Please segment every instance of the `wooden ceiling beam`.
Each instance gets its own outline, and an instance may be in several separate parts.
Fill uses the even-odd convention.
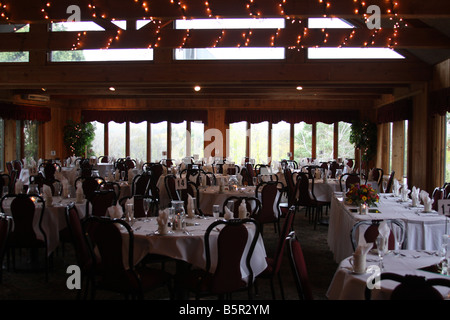
[[[68,6],[77,5],[81,10],[81,19],[86,20],[103,17],[109,19],[113,18],[121,20],[149,17],[160,18],[196,18],[221,17],[321,17],[325,16],[347,18],[354,18],[362,15],[366,12],[368,3],[364,6],[352,0],[330,0],[321,2],[316,0],[308,0],[300,1],[288,0],[284,2],[277,0],[257,0],[253,1],[231,0],[197,0],[181,1],[159,0],[146,1],[124,0],[119,1],[105,0],[54,0],[40,1],[18,0],[4,0],[5,7],[4,11],[9,20],[16,23],[28,23],[34,21],[63,21],[68,19],[70,15],[67,11]],[[376,0],[371,0],[369,5],[379,5],[384,16],[389,16],[395,13],[404,18],[450,17],[450,2],[440,0],[398,0],[394,1]],[[398,3],[397,7],[392,3]]]
[[[126,48],[181,48],[240,47],[282,47],[286,48],[331,47],[337,47],[342,45],[350,47],[386,47],[390,46],[401,49],[415,48],[430,49],[450,49],[450,39],[444,35],[431,28],[403,28],[394,34],[394,29],[383,29],[376,32],[365,28],[353,29],[332,29],[328,30],[312,29],[306,30],[302,27],[289,26],[285,29],[278,30],[260,29],[251,30],[245,29],[223,30],[185,30],[163,29],[158,33],[153,29],[149,28],[142,30],[123,30],[119,28],[104,31],[76,32],[18,33],[0,33],[0,51],[46,51],[79,49]]]

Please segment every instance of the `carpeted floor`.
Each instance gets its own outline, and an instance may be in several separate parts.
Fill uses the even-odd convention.
[[[48,283],[45,279],[45,274],[42,269],[38,270],[30,265],[27,251],[23,251],[21,256],[16,257],[16,270],[6,270],[6,256],[3,267],[3,280],[0,286],[0,300],[76,300],[76,291],[67,289],[66,282],[68,277],[67,266],[76,263],[73,250],[69,243],[54,254],[52,270],[50,271]],[[326,292],[331,281],[337,266],[327,244],[327,236],[328,226],[319,224],[315,230],[302,210],[296,213],[294,225],[296,234],[302,245],[307,266],[314,297],[317,300],[326,300]],[[298,298],[289,263],[285,255],[281,272],[286,300],[297,300]],[[264,239],[267,253],[270,257],[275,249],[278,235],[274,231],[272,224],[264,227]],[[261,300],[272,300],[269,281],[259,281],[258,286],[258,294],[254,299]],[[148,294],[144,297],[149,300],[168,300],[168,292],[164,287]],[[108,292],[97,291],[96,300],[122,300],[123,296]],[[166,270],[172,273],[175,269],[175,264],[171,262],[166,265]],[[278,282],[275,282],[276,299],[281,299]],[[246,295],[235,294],[232,299],[247,299]],[[38,252],[38,257],[42,258],[42,253]]]

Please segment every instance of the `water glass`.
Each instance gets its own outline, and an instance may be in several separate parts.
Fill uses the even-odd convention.
[[[213,205],[213,216],[215,219],[219,219],[220,214],[219,205]]]

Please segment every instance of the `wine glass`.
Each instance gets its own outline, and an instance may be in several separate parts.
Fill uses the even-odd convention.
[[[121,180],[124,181],[125,179],[125,171],[121,171]]]
[[[380,235],[379,235],[376,240],[377,252],[378,252],[380,268],[382,271],[384,267],[383,262],[383,258],[385,254],[387,251],[387,239],[384,237]]]
[[[385,180],[383,180],[382,185],[383,193],[386,193],[387,187],[387,181]]]
[[[402,248],[405,236],[404,231],[399,228],[396,228],[399,230],[395,230],[394,234],[395,240],[395,248],[394,253],[395,255],[399,255],[400,252],[399,252]],[[393,229],[392,227],[391,229]]]
[[[151,218],[150,220],[146,217],[148,217],[148,213],[150,209],[152,200],[151,198],[144,198],[143,205],[143,206],[145,217],[144,221],[147,222],[147,221],[151,221]]]

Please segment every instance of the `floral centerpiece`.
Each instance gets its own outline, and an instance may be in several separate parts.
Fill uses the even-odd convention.
[[[355,184],[351,186],[351,187],[346,194],[347,199],[347,203],[358,206],[364,204],[368,206],[376,206],[379,200],[379,196],[375,190],[374,190],[370,184],[364,185]]]

